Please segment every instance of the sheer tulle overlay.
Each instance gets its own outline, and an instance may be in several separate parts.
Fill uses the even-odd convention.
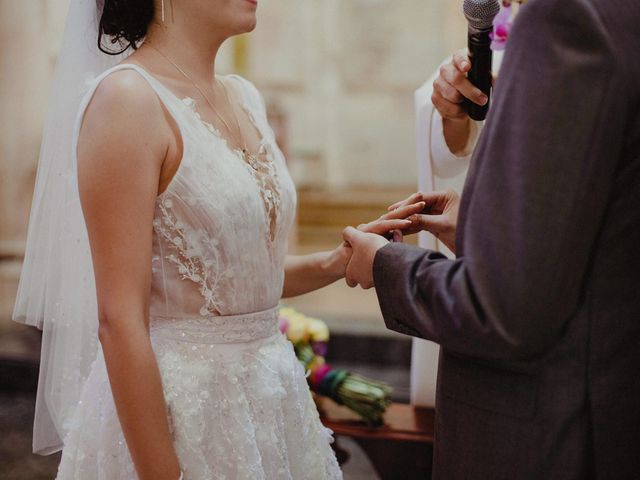
[[[251,83],[234,75],[224,79],[241,98],[242,106],[263,138],[257,166],[249,163],[238,153],[231,150],[216,130],[200,119],[194,100],[178,98],[153,77],[136,65],[119,65],[95,79],[87,95],[88,100],[101,80],[119,69],[135,70],[148,81],[180,128],[185,152],[180,167],[167,190],[157,198],[154,231],[150,317],[151,339],[160,370],[173,440],[186,480],[225,479],[342,479],[331,445],[331,432],[322,426],[302,369],[290,344],[278,331],[278,303],[282,290],[288,233],[295,215],[295,190],[267,120],[263,101]],[[117,417],[102,353],[98,352],[75,412],[69,420],[58,478],[109,480],[137,478]]]

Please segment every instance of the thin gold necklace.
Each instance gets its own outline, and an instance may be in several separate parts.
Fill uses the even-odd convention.
[[[223,82],[216,80],[221,86],[224,92],[227,101],[236,121],[238,135],[236,135],[224,118],[217,110],[204,92],[188,74],[165,54],[157,48],[146,41],[145,43],[153,49],[172,65],[188,80],[189,80],[209,105],[213,112],[221,121],[231,136],[235,138],[242,147],[233,150],[240,153],[244,161],[250,165],[254,169],[258,169],[257,156],[249,152],[241,129],[238,117],[232,104],[226,87]]]

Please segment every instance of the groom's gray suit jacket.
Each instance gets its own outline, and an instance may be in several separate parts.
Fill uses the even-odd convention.
[[[444,480],[585,479],[640,479],[640,0],[530,0],[521,12],[512,31],[490,115],[476,151],[464,192],[459,216],[456,260],[447,260],[440,253],[395,243],[378,252],[374,266],[376,290],[388,328],[437,342],[442,346],[436,412],[435,478]]]

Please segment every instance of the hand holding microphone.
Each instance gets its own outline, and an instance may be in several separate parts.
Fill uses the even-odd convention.
[[[480,106],[486,105],[488,101],[488,96],[470,82],[467,76],[472,67],[468,52],[464,49],[454,54],[451,60],[440,67],[439,74],[433,84],[432,103],[442,117],[443,131],[446,144],[452,153],[458,155],[463,155],[467,147],[472,130],[468,113],[467,101],[472,102]]]
[[[439,75],[434,84],[432,102],[444,119],[455,120],[465,119],[465,114],[475,120],[484,120],[488,111],[492,84],[492,57],[490,32],[492,32],[494,19],[500,10],[500,4],[498,0],[464,0],[463,11],[469,23],[468,36],[468,50],[461,50],[454,55],[451,61],[441,66]]]
[[[468,113],[467,108],[464,102],[468,100],[480,106],[486,105],[488,101],[488,96],[470,82],[467,76],[471,68],[471,60],[467,50],[463,49],[455,53],[450,61],[440,67],[439,74],[433,85],[432,102],[444,120],[466,120]]]

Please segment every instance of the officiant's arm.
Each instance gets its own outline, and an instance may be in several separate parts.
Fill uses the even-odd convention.
[[[576,0],[554,0],[550,2],[531,2],[520,14],[514,26],[491,113],[478,146],[475,169],[464,193],[457,247],[459,258],[452,261],[438,253],[400,244],[390,244],[377,251],[374,267],[375,287],[388,328],[436,341],[451,351],[486,358],[526,357],[541,354],[558,341],[568,320],[575,314],[580,304],[583,284],[611,191],[631,102],[626,96],[624,66],[616,62],[615,49],[594,5]]]
[[[443,178],[453,177],[464,171],[468,166],[483,123],[470,120],[462,106],[463,97],[467,96],[481,104],[482,93],[470,84],[465,75],[470,66],[466,49],[458,52],[442,64],[434,74],[416,93],[415,97],[419,128],[418,135],[427,137],[424,154],[430,157],[422,160],[431,162],[434,175]]]
[[[457,157],[467,157],[471,155],[476,144],[480,123],[470,119],[463,103],[467,99],[479,105],[486,105],[488,98],[483,92],[472,84],[467,77],[470,70],[472,61],[466,48],[457,52],[446,62],[439,67],[433,86],[431,101],[437,112],[434,122],[436,129],[441,128],[443,133],[437,132],[433,139],[435,146],[439,147],[437,142],[443,137],[446,150]]]

